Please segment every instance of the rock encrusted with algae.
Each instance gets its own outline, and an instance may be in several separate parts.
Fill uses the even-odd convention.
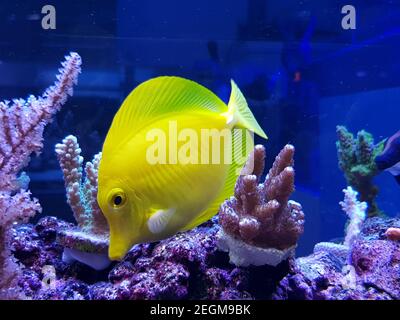
[[[316,300],[320,299],[327,300],[385,300],[400,299],[399,273],[400,269],[400,242],[387,239],[385,232],[390,227],[396,228],[400,227],[400,219],[391,219],[379,217],[375,217],[365,220],[358,236],[352,243],[350,249],[350,260],[341,259],[330,251],[321,250],[307,257],[297,259],[287,276],[280,282],[274,295],[274,299]]]
[[[20,225],[15,228],[11,245],[16,259],[20,260],[22,275],[18,284],[25,296],[31,299],[222,299],[246,299],[323,300],[400,299],[400,294],[398,281],[400,242],[386,239],[385,232],[389,227],[400,228],[400,219],[374,218],[369,219],[364,223],[359,236],[353,243],[351,249],[351,265],[329,252],[321,251],[306,257],[290,258],[275,267],[266,265],[260,266],[237,267],[229,263],[229,255],[217,249],[216,236],[220,228],[215,219],[195,229],[175,236],[157,243],[138,245],[131,249],[122,262],[115,262],[105,270],[96,271],[77,261],[71,264],[65,263],[62,259],[63,248],[56,240],[58,230],[73,226],[54,217],[45,217],[35,225]]]
[[[143,244],[133,247],[121,262],[113,262],[111,266],[101,271],[96,271],[77,261],[68,264],[62,260],[63,248],[56,240],[58,230],[73,226],[54,217],[47,217],[40,220],[37,225],[24,225],[16,228],[12,247],[23,268],[23,276],[18,283],[28,298],[37,299],[105,299],[109,300],[120,299],[252,299],[271,298],[275,285],[287,274],[289,264],[285,262],[274,268],[268,266],[244,268],[239,268],[229,263],[229,258],[227,254],[218,250],[216,244],[216,234],[220,228],[216,218],[195,229],[153,244]]]
[[[340,168],[344,173],[348,185],[352,187],[360,193],[360,200],[368,203],[368,216],[373,217],[384,213],[379,209],[375,199],[379,190],[377,186],[373,183],[373,179],[379,172],[375,162],[375,157],[382,152],[384,145],[383,141],[375,144],[371,134],[363,130],[358,132],[356,138],[343,126],[337,126],[336,130],[338,139],[336,143]]]
[[[294,190],[294,173],[293,164],[294,146],[286,145],[276,158],[264,182],[259,184],[264,169],[265,149],[262,145],[257,144],[236,184],[234,196],[221,205],[219,216],[222,228],[218,236],[218,244],[221,249],[229,252],[231,262],[238,266],[259,265],[267,264],[274,266],[293,255],[299,236],[303,233],[304,217],[301,205],[288,199]]]

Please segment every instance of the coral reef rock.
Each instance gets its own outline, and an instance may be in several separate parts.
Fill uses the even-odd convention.
[[[306,257],[290,258],[274,267],[266,265],[258,266],[237,267],[229,262],[229,254],[218,250],[216,236],[220,229],[216,218],[188,232],[178,234],[159,243],[135,245],[121,262],[115,262],[105,270],[97,271],[77,261],[71,264],[62,261],[63,247],[56,241],[58,230],[73,226],[54,217],[44,217],[36,225],[17,225],[13,233],[12,249],[15,259],[20,262],[22,274],[18,282],[19,288],[27,298],[36,299],[285,299],[293,300],[302,299],[308,300],[315,299],[331,300],[340,299],[399,299],[399,261],[400,243],[386,239],[385,232],[388,227],[400,227],[400,219],[371,218],[365,222],[359,235],[352,245],[350,266],[345,260],[322,250]]]
[[[296,259],[288,275],[280,282],[274,295],[274,299],[301,299],[314,300],[318,299],[329,300],[388,300],[400,298],[400,282],[399,278],[400,268],[400,242],[388,240],[385,235],[385,231],[390,227],[399,227],[400,219],[389,219],[376,216],[365,221],[358,236],[354,241],[350,249],[350,265],[346,259],[341,259],[330,251],[325,253],[322,246],[315,253],[307,257]]]
[[[228,254],[218,250],[216,244],[216,234],[220,227],[216,222],[216,218],[197,228],[157,243],[135,245],[121,262],[115,262],[105,270],[97,271],[79,262],[65,263],[62,258],[64,248],[56,241],[58,230],[72,227],[72,224],[61,221],[54,217],[45,217],[35,225],[21,225],[16,227],[12,244],[14,255],[22,265],[23,275],[19,280],[19,286],[28,298],[35,299],[252,299],[271,298],[276,285],[289,271],[289,262],[283,262],[274,268],[269,266],[239,268],[229,263]]]

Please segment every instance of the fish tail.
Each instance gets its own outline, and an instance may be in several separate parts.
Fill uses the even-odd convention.
[[[228,105],[228,111],[222,114],[226,117],[228,125],[235,127],[244,128],[254,132],[261,137],[267,139],[267,136],[263,130],[258,123],[250,109],[242,93],[236,84],[232,79],[231,82],[232,89]]]

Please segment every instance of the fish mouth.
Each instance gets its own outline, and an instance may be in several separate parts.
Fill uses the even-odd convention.
[[[108,256],[109,254],[109,259],[113,261],[121,261],[124,257],[126,254],[126,252],[124,251],[113,248],[112,249],[110,246]]]
[[[130,247],[128,248],[123,248],[119,246],[112,246],[110,245],[108,253],[109,259],[113,261],[121,261],[125,256],[128,251],[129,251]]]
[[[111,231],[110,234],[110,243],[108,253],[109,259],[115,261],[121,261],[133,245],[133,241],[124,237],[117,233]]]

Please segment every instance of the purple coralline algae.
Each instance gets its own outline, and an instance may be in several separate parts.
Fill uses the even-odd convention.
[[[58,230],[72,226],[54,217],[45,217],[35,225],[22,225],[17,227],[12,245],[15,256],[23,267],[23,275],[19,281],[19,285],[29,299],[204,299],[240,299],[271,298],[275,285],[288,273],[288,262],[284,262],[275,268],[268,266],[243,268],[239,268],[229,263],[229,258],[227,254],[218,250],[216,243],[216,234],[220,228],[215,219],[191,231],[179,234],[169,239],[156,243],[135,245],[121,262],[115,263],[105,270],[96,271],[79,262],[65,263],[62,259],[63,247],[56,241]]]
[[[308,300],[361,299],[400,299],[398,278],[400,259],[400,243],[388,239],[385,234],[387,229],[400,227],[400,219],[391,219],[378,217],[367,219],[351,245],[350,252],[350,260],[341,259],[330,252],[319,251],[309,256],[297,258],[291,257],[274,267],[270,265],[238,267],[229,262],[229,254],[218,249],[217,242],[217,235],[221,228],[217,217],[197,228],[156,243],[135,245],[121,262],[114,262],[105,270],[97,271],[80,262],[66,263],[62,258],[64,248],[57,240],[58,230],[64,230],[74,226],[53,217],[45,217],[35,225],[20,225],[15,228],[11,245],[15,258],[20,262],[22,275],[19,279],[18,285],[26,298],[33,299],[214,299],[304,299]]]
[[[346,299],[352,300],[367,299],[399,299],[400,243],[386,239],[385,233],[388,227],[400,227],[400,219],[374,218],[368,220],[364,223],[360,233],[352,244],[350,264],[329,252],[320,251],[306,257],[290,258],[276,266],[259,266],[237,267],[229,262],[229,254],[218,250],[216,236],[220,228],[216,218],[197,228],[157,243],[136,245],[121,262],[115,262],[104,271],[96,271],[79,262],[65,263],[62,259],[63,248],[56,240],[58,230],[72,226],[54,217],[42,218],[36,225],[21,225],[16,227],[12,247],[15,256],[21,264],[22,275],[19,279],[19,286],[27,298],[34,299],[253,299],[327,300]]]
[[[358,236],[354,241],[350,249],[350,264],[329,252],[319,251],[307,257],[296,259],[288,275],[280,282],[274,295],[274,299],[341,300],[385,300],[400,299],[400,282],[399,278],[400,268],[400,242],[388,240],[385,234],[388,227],[400,227],[400,219],[391,219],[379,217],[374,217],[365,221]]]
[[[386,230],[391,227],[400,227],[400,221],[397,219],[388,219],[384,220],[379,218],[373,218],[366,221],[363,226],[360,235],[353,245],[351,256],[351,262],[355,269],[363,285],[375,288],[389,295],[394,299],[400,299],[400,243],[397,241],[393,241],[387,238],[386,234]]]

